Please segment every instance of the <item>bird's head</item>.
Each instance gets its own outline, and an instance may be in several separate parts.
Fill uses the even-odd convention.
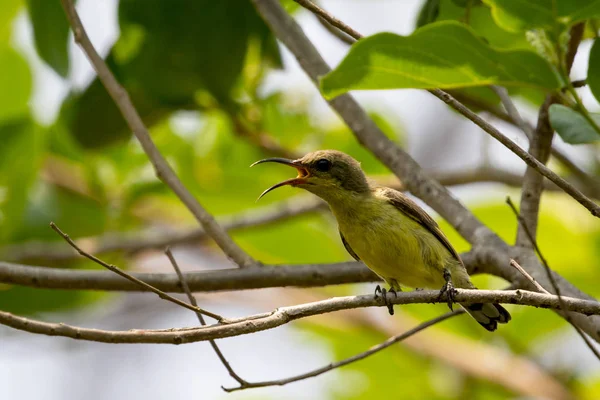
[[[339,151],[331,150],[321,150],[310,153],[299,159],[293,160],[282,158],[268,158],[256,162],[251,166],[267,162],[274,162],[294,167],[298,172],[298,176],[284,181],[270,187],[261,194],[259,199],[267,193],[279,187],[288,185],[304,189],[322,198],[329,203],[346,198],[350,195],[360,194],[369,192],[370,188],[364,173],[360,167],[360,163],[350,156]]]

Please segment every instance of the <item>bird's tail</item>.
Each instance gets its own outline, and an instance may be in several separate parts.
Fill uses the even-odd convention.
[[[491,332],[496,330],[498,323],[504,324],[510,321],[511,317],[507,310],[499,304],[485,303],[476,303],[474,304],[461,304],[465,311],[469,314],[482,326],[487,330]]]

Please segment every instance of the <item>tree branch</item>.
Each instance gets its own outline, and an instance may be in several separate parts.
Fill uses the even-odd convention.
[[[523,247],[529,247],[533,246],[537,232],[538,218],[544,180],[535,169],[528,166],[524,176],[520,207],[521,223],[518,227],[516,245]],[[539,110],[537,125],[535,131],[529,133],[530,140],[529,153],[543,164],[547,163],[551,153],[554,130],[550,124],[549,113],[549,107],[557,101],[555,95],[548,95]],[[583,29],[586,24],[580,23],[571,28],[567,54],[565,56],[566,72],[570,72],[579,44],[583,36]],[[507,112],[519,121],[520,117],[507,93],[503,100]],[[522,124],[527,135],[526,125]],[[509,110],[512,104],[513,113]]]
[[[321,301],[279,308],[271,312],[253,315],[238,319],[229,320],[223,324],[210,325],[205,327],[159,330],[108,331],[71,326],[60,323],[49,323],[14,315],[0,310],[0,324],[28,332],[53,336],[60,336],[83,340],[110,343],[147,343],[180,344],[244,335],[274,328],[298,319],[348,309],[385,306],[384,299],[370,295],[337,297]],[[517,304],[557,310],[561,307],[557,296],[521,290],[477,290],[457,289],[454,299],[457,303],[471,304],[476,303],[502,303]],[[447,299],[436,290],[401,292],[395,296],[388,293],[387,302],[394,304],[447,303]],[[564,297],[562,299],[567,310],[588,315],[600,315],[600,302]]]
[[[242,250],[217,223],[211,214],[207,212],[182,183],[173,170],[161,154],[149,135],[148,131],[129,97],[128,93],[118,82],[104,61],[94,48],[86,32],[71,0],[60,0],[74,33],[75,42],[80,46],[95,70],[100,80],[115,103],[132,132],[138,140],[153,166],[157,177],[170,187],[226,255],[240,267],[246,267],[258,265],[258,263]]]
[[[198,307],[197,302],[190,289],[188,284],[177,263],[170,249],[168,247],[165,252],[173,267],[177,275],[183,289],[192,305]],[[247,386],[249,384],[235,372],[227,360],[218,346],[215,340],[211,339],[208,341],[221,362],[228,372],[230,376],[240,384],[240,388]],[[197,317],[202,327],[207,325],[201,312],[196,312]]]
[[[415,327],[401,334],[394,336],[379,344],[372,347],[368,350],[337,362],[331,363],[323,367],[295,376],[277,380],[254,382],[246,382],[246,385],[242,385],[232,388],[224,388],[225,392],[230,392],[252,388],[272,386],[280,386],[318,376],[322,374],[330,371],[364,359],[401,341],[402,341],[427,328],[445,320],[458,315],[465,314],[464,310],[460,309],[452,312],[447,313],[422,323]]]
[[[108,264],[103,261],[79,248],[71,239],[68,235],[63,232],[51,221],[50,226],[54,230],[70,245],[82,256],[128,280],[140,287],[146,290],[157,294],[160,298],[196,312],[213,318],[220,322],[224,321],[223,317],[214,313],[205,310],[196,306],[192,306],[180,300],[169,295],[147,283],[134,277],[120,269],[114,265]]]

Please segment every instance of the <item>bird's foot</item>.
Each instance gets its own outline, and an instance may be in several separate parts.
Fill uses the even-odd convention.
[[[448,270],[444,270],[444,278],[446,282],[441,289],[439,294],[438,299],[439,300],[443,299],[444,295],[446,296],[449,309],[453,311],[453,303],[455,303],[455,298],[457,291],[454,286],[451,280],[451,275]]]
[[[389,301],[387,297],[387,293],[393,293],[396,298],[397,296],[397,292],[392,287],[389,291],[384,288],[382,288],[379,284],[375,289],[375,297],[376,299],[381,296],[383,302],[387,307],[390,315],[394,315],[393,303],[389,302]]]

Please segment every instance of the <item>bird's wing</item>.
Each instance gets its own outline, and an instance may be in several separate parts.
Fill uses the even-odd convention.
[[[382,188],[380,189],[381,194],[387,198],[391,204],[395,206],[400,211],[418,223],[432,233],[448,250],[462,265],[462,260],[447,238],[443,233],[434,219],[430,216],[420,207],[416,203],[400,192],[389,188]]]
[[[348,252],[356,261],[360,261],[360,259],[356,253],[355,253],[346,240],[340,230],[339,233],[343,244],[345,248]]]

